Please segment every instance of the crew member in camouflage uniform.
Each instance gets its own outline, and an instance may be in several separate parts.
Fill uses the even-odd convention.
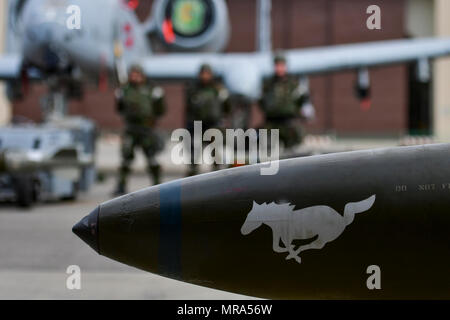
[[[262,97],[260,101],[260,108],[264,111],[266,118],[265,129],[279,129],[279,137],[285,148],[290,148],[302,142],[302,129],[296,119],[308,119],[314,117],[314,110],[312,106],[309,102],[308,92],[300,85],[299,80],[287,74],[287,66],[285,56],[277,54],[274,59],[274,76],[268,79],[264,80]]]
[[[158,118],[164,114],[165,110],[164,92],[162,88],[154,86],[148,83],[141,67],[137,65],[133,65],[129,71],[129,82],[121,88],[117,90],[116,94],[118,111],[122,116],[125,122],[125,130],[123,136],[122,147],[121,151],[122,155],[122,163],[120,169],[118,185],[115,193],[118,195],[126,193],[126,181],[130,171],[130,167],[134,157],[134,152],[135,148],[140,147],[145,155],[147,162],[147,170],[149,174],[153,179],[154,184],[160,184],[160,167],[155,158],[156,154],[163,149],[164,143],[155,130],[155,124]]]
[[[220,81],[214,79],[214,74],[212,68],[209,64],[203,64],[200,68],[197,81],[189,85],[186,91],[186,127],[189,131],[191,135],[191,162],[190,169],[188,173],[189,176],[197,174],[198,166],[194,164],[194,121],[202,121],[202,126],[203,132],[211,128],[223,129],[223,123],[224,115],[228,113],[230,109],[228,91]],[[214,169],[217,169],[217,164],[214,164]]]

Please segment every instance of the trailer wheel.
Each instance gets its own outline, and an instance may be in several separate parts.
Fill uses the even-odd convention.
[[[22,176],[16,178],[16,190],[17,202],[20,207],[27,208],[31,207],[34,201],[35,195],[34,185],[32,177],[28,176]]]

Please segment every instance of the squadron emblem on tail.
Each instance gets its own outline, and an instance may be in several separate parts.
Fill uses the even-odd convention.
[[[260,205],[255,202],[244,223],[240,230],[243,235],[247,235],[258,228],[263,224],[267,225],[272,229],[273,235],[273,250],[278,253],[288,252],[287,260],[294,259],[301,264],[301,258],[299,254],[303,251],[311,249],[322,249],[326,243],[330,242],[338,238],[343,232],[347,226],[353,222],[355,214],[364,212],[370,209],[375,201],[377,195],[373,195],[362,201],[349,203],[345,206],[343,215],[341,215],[335,210],[328,206],[315,206],[306,208],[299,210],[293,210],[295,206],[290,204],[264,203]],[[295,240],[309,239],[317,237],[314,241],[306,245],[302,245],[295,250],[295,246],[291,243]],[[284,248],[280,246],[280,239],[284,245]]]

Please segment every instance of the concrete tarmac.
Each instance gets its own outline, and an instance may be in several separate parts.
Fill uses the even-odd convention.
[[[157,276],[122,264],[99,255],[90,248],[71,232],[72,226],[99,204],[109,199],[115,183],[113,178],[109,177],[102,183],[97,183],[88,194],[81,194],[78,201],[45,203],[38,204],[30,210],[23,210],[12,204],[0,204],[0,299],[246,299],[247,297],[187,284]],[[78,265],[81,270],[81,290],[67,290],[66,282],[69,275],[65,272],[70,265]],[[131,178],[129,191],[133,191],[146,187],[149,182],[145,175],[136,175]],[[165,182],[177,177],[165,177]]]

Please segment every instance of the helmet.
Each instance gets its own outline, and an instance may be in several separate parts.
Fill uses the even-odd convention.
[[[144,70],[143,69],[140,65],[136,64],[132,64],[134,65],[131,65],[129,69],[129,73],[133,72],[137,72],[143,74],[144,74]]]
[[[207,63],[205,63],[200,66],[199,73],[206,72],[208,72],[213,73],[212,66],[209,64]]]
[[[278,51],[275,55],[273,60],[275,64],[278,63],[286,63],[286,58],[283,53],[279,52]]]

